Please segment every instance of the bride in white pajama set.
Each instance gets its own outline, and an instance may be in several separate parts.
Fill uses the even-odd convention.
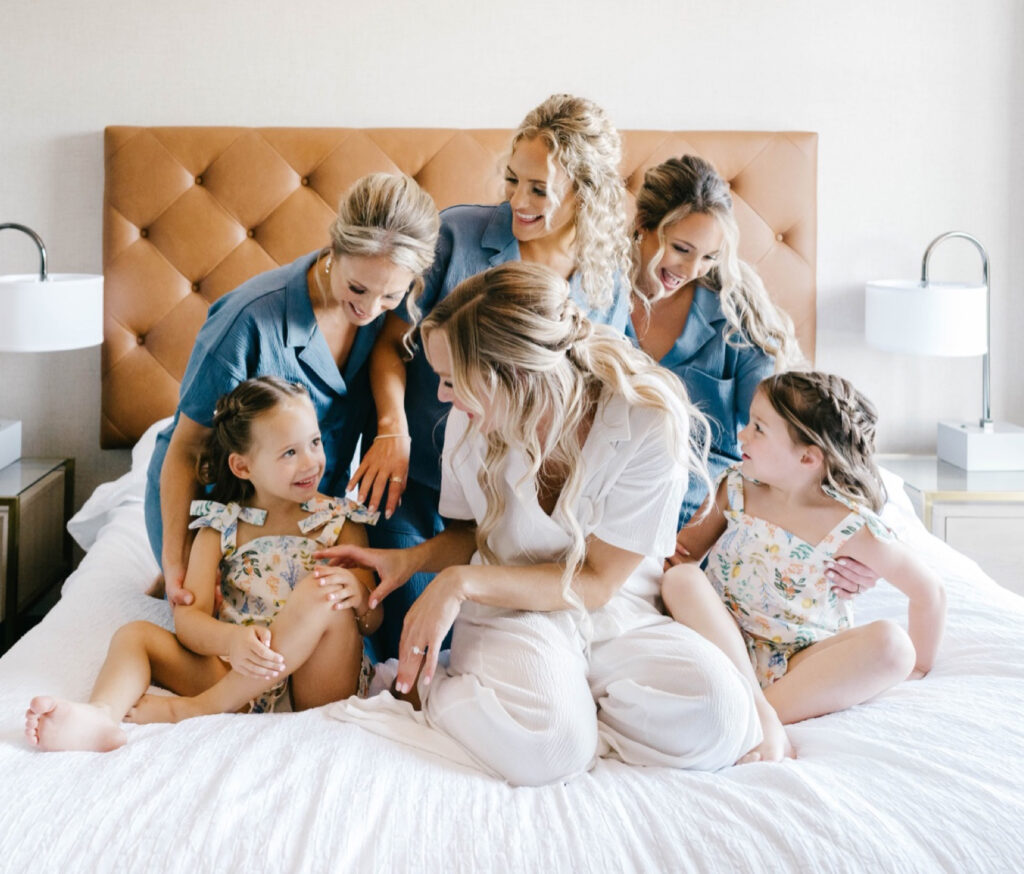
[[[761,739],[751,688],[720,651],[695,632],[661,614],[655,604],[664,558],[675,549],[676,517],[691,463],[685,394],[676,378],[603,328],[592,327],[569,300],[565,281],[544,268],[512,262],[465,281],[422,324],[426,354],[439,375],[441,400],[451,400],[442,466],[441,515],[452,521],[441,535],[410,549],[389,551],[336,547],[324,554],[373,567],[380,576],[379,599],[419,569],[439,572],[406,615],[395,690],[418,693],[427,723],[456,740],[476,761],[516,785],[538,785],[566,779],[590,768],[596,756],[612,753],[627,763],[713,770],[732,764]],[[437,648],[454,622],[449,664],[437,670]],[[556,436],[550,423],[574,423]]]

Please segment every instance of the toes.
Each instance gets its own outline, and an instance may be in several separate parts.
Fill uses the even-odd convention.
[[[36,696],[30,703],[29,711],[38,715],[43,715],[53,711],[57,704],[56,700],[49,696]]]

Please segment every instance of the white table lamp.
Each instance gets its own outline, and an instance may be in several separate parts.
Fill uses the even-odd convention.
[[[865,332],[868,343],[885,351],[923,355],[962,356],[982,355],[982,416],[974,422],[939,421],[936,453],[940,459],[967,470],[1024,470],[1024,428],[992,419],[990,401],[990,301],[989,258],[982,244],[970,234],[955,231],[942,234],[930,243],[923,256],[921,280],[883,280],[866,283]],[[929,282],[928,273],[929,257],[938,243],[951,238],[962,238],[972,243],[981,255],[983,267],[983,282],[979,285]]]
[[[0,223],[0,230],[13,229],[27,233],[35,242],[40,254],[40,270],[38,274],[0,275],[0,352],[37,352],[67,350],[97,345],[103,341],[103,276],[87,274],[47,274],[46,247],[39,235],[26,226],[14,223]],[[4,467],[21,457],[21,421],[0,418],[0,467]]]

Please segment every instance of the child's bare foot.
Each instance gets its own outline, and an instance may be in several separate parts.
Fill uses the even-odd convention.
[[[107,752],[123,746],[126,741],[125,733],[106,708],[86,703],[71,702],[46,696],[38,696],[32,700],[26,714],[25,734],[30,744],[46,751],[69,751],[73,750]]]
[[[161,723],[174,723],[198,716],[207,715],[211,712],[201,707],[194,698],[148,694],[143,696],[129,712],[125,718],[126,722],[138,724]]]
[[[776,762],[786,758],[796,758],[796,752],[789,739],[786,730],[773,707],[766,700],[763,695],[758,695],[756,705],[763,732],[763,738],[761,743],[750,750],[738,760],[736,764],[744,764],[754,762]]]

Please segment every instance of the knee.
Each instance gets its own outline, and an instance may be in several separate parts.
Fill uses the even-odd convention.
[[[501,767],[497,768],[512,786],[542,786],[569,779],[589,769],[595,758],[598,743],[596,720],[592,720],[593,724],[571,733],[530,733],[506,747]]]
[[[897,624],[889,620],[877,620],[864,627],[864,632],[869,642],[868,650],[878,669],[902,679],[910,674],[916,662],[916,651],[906,631]]]
[[[125,624],[117,629],[111,639],[110,648],[130,646],[144,647],[158,635],[165,635],[170,633],[160,626],[144,620],[138,620]]]

